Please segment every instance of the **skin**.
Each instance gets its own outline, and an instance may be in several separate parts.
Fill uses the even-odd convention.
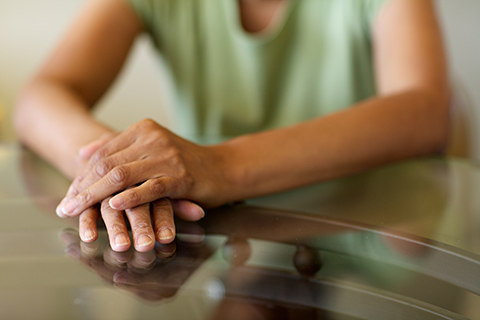
[[[128,5],[119,0],[98,0],[89,2],[52,55],[25,89],[18,102],[16,113],[16,126],[23,141],[74,180],[66,196],[57,209],[59,216],[80,216],[80,235],[83,241],[91,242],[97,238],[96,222],[101,214],[106,223],[113,250],[124,251],[129,247],[125,225],[124,211],[131,223],[135,248],[141,251],[152,250],[155,240],[164,243],[172,242],[175,234],[173,212],[187,220],[197,220],[204,216],[203,208],[210,208],[234,201],[281,191],[360,172],[390,162],[437,153],[445,148],[448,138],[449,90],[443,44],[431,0],[392,0],[382,8],[372,27],[372,34],[378,95],[342,111],[291,126],[243,136],[212,146],[200,146],[187,141],[148,119],[132,125],[118,134],[94,120],[89,111],[111,84],[120,70],[136,37],[143,33],[143,26]],[[277,13],[284,9],[286,2],[279,0],[257,2],[242,0],[240,4],[241,20],[246,31],[261,32],[273,24]],[[95,206],[101,202],[101,211]]]

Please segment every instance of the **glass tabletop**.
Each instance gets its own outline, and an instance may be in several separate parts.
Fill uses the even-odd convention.
[[[205,218],[196,223],[177,220],[178,236],[172,245],[157,245],[154,251],[118,253],[110,251],[104,229],[94,244],[83,244],[77,236],[77,219],[58,219],[54,210],[70,182],[32,153],[13,143],[0,145],[0,319],[331,319],[480,319],[480,202],[480,171],[477,164],[456,159],[430,158],[394,164],[348,178],[323,183],[275,195],[254,199],[208,211]]]

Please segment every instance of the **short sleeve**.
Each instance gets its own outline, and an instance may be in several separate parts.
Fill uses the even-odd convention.
[[[362,10],[363,12],[363,27],[365,32],[368,36],[368,41],[372,42],[371,36],[372,26],[376,18],[383,6],[391,0],[364,0],[362,4],[363,6]]]
[[[392,0],[365,0],[364,3],[365,16],[367,20],[369,25],[371,26],[377,15],[380,11],[380,10],[383,6],[383,5]]]

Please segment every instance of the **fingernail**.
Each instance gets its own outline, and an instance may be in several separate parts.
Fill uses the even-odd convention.
[[[203,208],[199,207],[200,209],[201,215],[201,219],[205,217],[205,212]]]
[[[66,217],[63,212],[62,209],[66,201],[65,197],[64,199],[62,199],[56,208],[56,212],[57,216],[61,218],[65,218]]]
[[[174,235],[173,234],[172,230],[169,228],[163,228],[158,231],[158,238],[161,240],[167,240],[173,238]]]
[[[65,218],[67,217],[63,214],[62,210],[62,206],[60,204],[58,207],[57,205],[56,212],[57,216],[61,218]]]
[[[115,242],[116,246],[124,246],[130,244],[130,239],[126,236],[122,234],[120,235],[119,235],[115,238]]]
[[[118,272],[114,274],[113,281],[116,283],[127,283],[128,277],[122,272]]]
[[[123,207],[124,203],[124,201],[122,197],[120,196],[116,196],[111,199],[110,198],[109,204],[111,208],[117,210]]]
[[[85,242],[87,242],[92,240],[96,237],[96,233],[92,230],[86,230],[83,234],[83,239],[81,239]]]
[[[78,259],[80,258],[80,254],[79,254],[78,250],[76,250],[72,248],[67,248],[66,250],[65,248],[65,253],[71,257]]]
[[[77,205],[75,200],[71,200],[65,204],[62,208],[62,210],[63,214],[68,215],[69,215],[73,214],[77,206]]]
[[[137,245],[138,247],[142,247],[147,246],[153,243],[153,239],[148,235],[143,235],[139,237],[137,241]]]

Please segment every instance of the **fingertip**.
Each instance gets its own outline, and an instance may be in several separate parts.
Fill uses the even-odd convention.
[[[78,233],[76,230],[68,228],[69,229],[65,229],[59,232],[59,238],[67,245],[77,242],[78,242]]]
[[[113,251],[118,252],[123,252],[127,251],[130,247],[131,246],[131,242],[129,237],[123,234],[119,234],[121,235],[116,236],[112,242],[110,244]]]
[[[62,210],[60,206],[59,205],[56,209],[56,214],[58,217],[64,219],[62,218],[67,218],[67,216],[63,214]]]
[[[135,249],[140,252],[147,252],[153,249],[155,245],[155,240],[149,235],[140,235],[135,243]]]
[[[66,202],[66,198],[65,198],[63,199],[62,199],[56,208],[56,215],[61,218],[67,218],[67,217],[64,213],[62,209]]]
[[[65,202],[60,204],[60,211],[62,215],[66,217],[75,215],[75,212],[78,206],[78,205],[75,199],[74,199],[65,203]]]
[[[124,201],[122,197],[118,195],[116,196],[115,196],[109,200],[109,205],[112,209],[117,210],[125,210],[125,208],[123,208],[124,204]]]
[[[187,200],[172,200],[172,204],[175,214],[184,220],[191,221],[197,221],[205,217],[205,212],[203,208],[197,204]]]
[[[174,240],[175,236],[175,232],[172,228],[168,227],[163,227],[158,230],[157,229],[156,237],[158,242],[163,244],[167,244],[172,242]]]
[[[164,244],[159,243],[155,245],[155,250],[157,254],[160,258],[165,259],[173,258],[176,252],[177,247],[175,242],[170,242],[172,243]]]
[[[93,242],[98,238],[98,233],[94,230],[90,229],[86,229],[81,235],[81,240],[84,242],[88,243]]]

